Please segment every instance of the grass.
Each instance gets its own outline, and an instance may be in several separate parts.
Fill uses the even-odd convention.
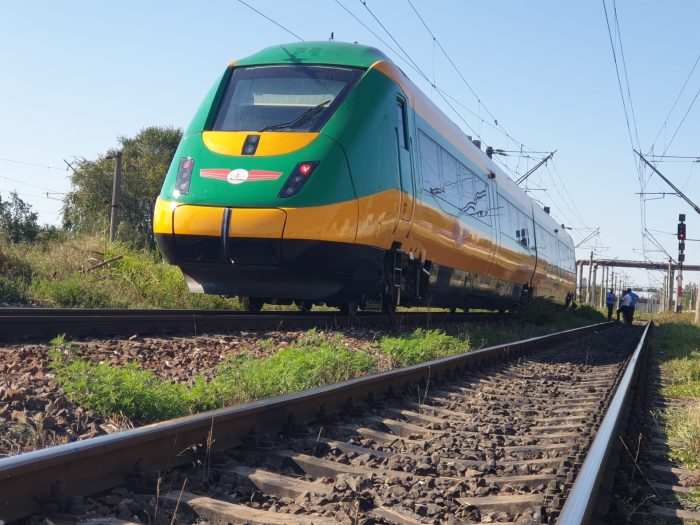
[[[189,308],[240,309],[239,300],[208,295],[192,294],[187,289],[183,275],[177,267],[161,263],[156,253],[146,250],[136,250],[123,243],[109,243],[97,236],[81,236],[66,239],[30,244],[10,244],[0,241],[0,301],[13,304],[31,303],[46,307],[125,308]],[[118,257],[120,258],[97,269],[90,269],[100,262]]]
[[[50,353],[51,367],[68,398],[89,409],[104,415],[123,414],[133,420],[145,423],[177,417],[188,413],[188,390],[186,385],[163,382],[150,371],[138,370],[136,363],[130,363],[120,368],[106,363],[94,363],[82,357],[75,347],[65,342],[62,336],[52,341],[53,347]]]
[[[267,349],[272,355],[263,359],[255,358],[246,353],[223,360],[210,379],[200,376],[193,378],[191,385],[166,382],[152,372],[139,369],[135,362],[122,366],[114,366],[107,363],[95,363],[62,338],[54,340],[50,358],[56,379],[73,402],[107,417],[125,418],[138,424],[148,423],[209,409],[280,395],[347,380],[376,371],[389,360],[391,367],[406,366],[475,349],[483,346],[540,334],[574,324],[590,324],[590,315],[583,311],[565,315],[561,321],[550,317],[549,322],[537,325],[517,320],[495,326],[491,324],[459,327],[456,334],[451,335],[439,330],[418,329],[409,334],[383,337],[358,350],[347,349],[341,335],[329,336],[310,330],[283,350],[275,352],[271,345]],[[550,308],[552,313],[562,313],[556,307],[537,305],[536,309]]]
[[[219,403],[230,404],[275,396],[338,382],[376,371],[377,363],[373,356],[364,351],[352,351],[344,347],[340,338],[328,340],[320,338],[313,329],[297,342],[265,359],[257,359],[246,356],[240,356],[226,360],[218,369],[209,386],[209,409]]]
[[[57,380],[71,401],[105,416],[118,414],[138,423],[148,423],[176,417],[200,411],[307,389],[356,377],[376,370],[376,361],[368,352],[347,350],[338,338],[329,340],[320,338],[313,329],[298,341],[287,348],[267,358],[257,359],[244,355],[228,359],[221,364],[210,381],[201,376],[196,377],[192,385],[165,382],[150,371],[139,370],[135,362],[122,366],[91,362],[61,337],[54,340],[50,355],[51,365]]]
[[[439,330],[424,330],[420,328],[409,334],[396,337],[386,336],[379,341],[379,349],[390,356],[394,364],[399,367],[412,365],[434,359],[472,350],[468,339],[458,339]]]
[[[672,458],[680,462],[685,468],[700,469],[700,326],[693,325],[693,313],[675,314],[669,312],[650,316],[657,326],[655,333],[655,342],[661,366],[669,380],[662,392],[666,396],[685,399],[687,403],[681,408],[670,410],[662,414],[663,427],[668,437]],[[700,498],[692,498],[696,503],[700,502]]]
[[[672,448],[672,457],[682,462],[688,469],[696,469],[700,468],[700,402],[695,402],[686,407],[674,410],[668,412],[665,419],[665,426],[669,440],[673,443]]]

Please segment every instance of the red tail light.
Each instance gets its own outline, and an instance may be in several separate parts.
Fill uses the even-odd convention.
[[[296,165],[278,195],[278,197],[283,198],[292,196],[298,193],[306,182],[319,163],[318,161],[308,161],[306,162],[302,162]]]

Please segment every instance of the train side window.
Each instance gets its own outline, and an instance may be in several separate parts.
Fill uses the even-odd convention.
[[[420,152],[420,162],[423,188],[428,192],[437,195],[444,192],[444,186],[441,177],[440,171],[439,148],[437,143],[421,131],[419,134]]]
[[[449,153],[440,147],[441,166],[442,178],[444,193],[440,196],[447,202],[459,208],[459,188],[460,184],[459,169],[460,163]]]
[[[529,245],[528,230],[524,228],[520,230],[520,241],[522,245],[528,247]]]
[[[396,103],[398,128],[399,144],[403,149],[408,149],[407,131],[406,122],[406,109],[404,101],[402,99],[398,98]]]
[[[475,216],[483,222],[489,223],[489,208],[487,186],[486,182],[477,176],[473,176],[473,192],[475,207]]]

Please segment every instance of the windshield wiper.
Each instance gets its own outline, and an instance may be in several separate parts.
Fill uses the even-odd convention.
[[[293,120],[289,122],[271,125],[265,127],[258,131],[262,132],[276,130],[287,128],[293,129],[301,125],[314,115],[320,110],[326,108],[324,107],[332,101],[329,99],[315,106],[309,108]]]

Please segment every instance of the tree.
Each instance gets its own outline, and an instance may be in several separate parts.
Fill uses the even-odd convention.
[[[76,162],[77,167],[71,177],[72,190],[65,199],[64,214],[64,224],[70,224],[73,232],[97,233],[104,234],[108,231],[110,218],[114,167],[114,160],[110,159],[120,149],[123,153],[123,162],[120,209],[121,221],[118,238],[136,245],[153,247],[152,219],[153,207],[166,173],[182,136],[180,128],[166,127],[147,127],[132,138],[119,136],[120,148],[109,150],[94,161],[82,159]]]
[[[0,195],[0,231],[11,243],[30,242],[35,241],[41,229],[37,222],[38,214],[32,211],[31,206],[23,201],[16,192],[11,192],[9,200],[3,201]]]

